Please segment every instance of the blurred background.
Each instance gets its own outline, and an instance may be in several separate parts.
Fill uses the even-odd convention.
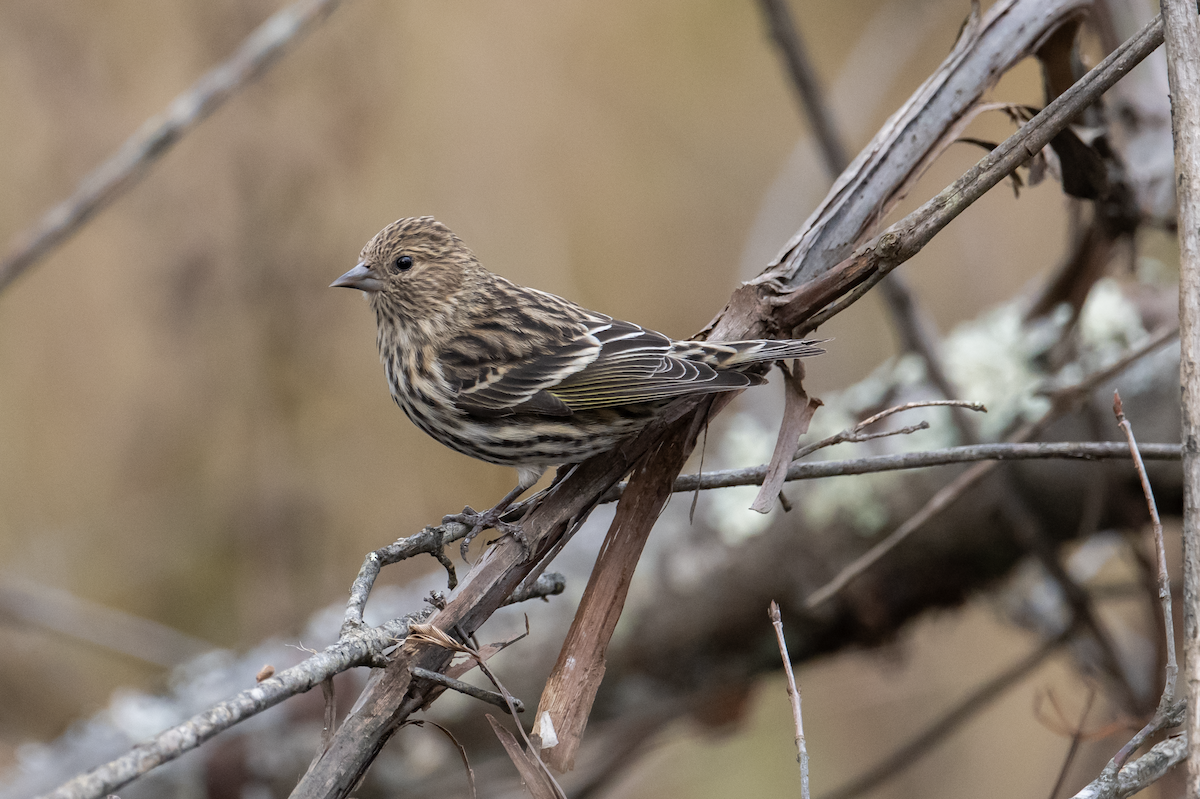
[[[374,319],[358,292],[328,290],[375,231],[398,217],[432,213],[458,233],[494,272],[681,338],[704,326],[739,283],[762,269],[823,197],[830,184],[755,2],[460,2],[348,0],[277,65],[179,143],[146,179],[0,296],[0,583],[49,602],[58,592],[170,627],[182,652],[208,645],[244,652],[270,635],[317,648],[329,641],[298,640],[311,613],[343,600],[364,554],[466,505],[488,507],[512,485],[512,472],[452,453],[418,432],[392,404],[374,348]],[[139,126],[234,48],[281,4],[275,0],[5,0],[0,12],[0,242],[12,242]],[[975,605],[921,622],[885,650],[843,655],[802,669],[815,788],[840,785],[873,756],[852,751],[866,726],[893,743],[1026,640]],[[793,6],[848,147],[854,153],[947,54],[969,9],[965,0],[821,0]],[[903,270],[942,331],[1027,288],[1065,252],[1065,200],[1052,181],[1019,195],[1001,187],[975,205]],[[106,706],[116,689],[164,690],[167,668],[25,622],[10,606],[0,627],[0,770],[13,766],[27,742],[49,740]],[[1063,659],[1036,673],[913,773],[878,796],[1048,793],[1069,741],[1033,718],[1034,694],[1053,687],[1077,710],[1085,689]],[[795,789],[791,723],[781,683],[768,680],[733,733],[678,727],[621,780],[611,796],[754,796]],[[869,296],[820,332],[836,339],[808,368],[808,390],[818,395],[852,385],[896,351],[880,301]],[[956,145],[931,169],[900,213],[954,179],[981,155],[972,145]],[[1002,80],[996,99],[1040,105],[1040,72],[1030,61]],[[400,586],[439,567],[425,559],[388,568],[380,583]],[[991,113],[973,124],[971,135],[998,141],[1013,130],[1005,116]]]

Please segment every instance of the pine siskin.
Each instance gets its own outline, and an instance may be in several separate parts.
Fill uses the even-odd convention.
[[[645,426],[666,403],[681,396],[736,390],[766,382],[759,374],[742,371],[754,364],[821,354],[817,342],[801,340],[675,341],[662,334],[584,308],[552,294],[521,286],[487,271],[459,238],[431,216],[400,219],[384,228],[363,248],[358,264],[331,285],[364,290],[378,319],[377,342],[393,399],[418,428],[456,451],[488,462],[517,467],[519,485],[491,510],[479,514],[469,508],[445,519],[473,526],[462,548],[484,527],[493,526],[521,537],[515,526],[500,522],[500,515],[552,465],[578,462],[605,451]]]

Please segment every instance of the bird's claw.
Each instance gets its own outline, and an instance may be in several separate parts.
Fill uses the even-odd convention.
[[[497,530],[502,536],[507,535],[512,537],[521,545],[524,556],[528,557],[531,551],[528,540],[521,529],[520,525],[504,521],[500,518],[504,511],[498,513],[495,508],[480,512],[466,505],[461,513],[444,516],[443,523],[457,523],[465,525],[470,528],[460,546],[460,552],[463,560],[467,562],[467,554],[471,541],[484,529],[492,528]]]

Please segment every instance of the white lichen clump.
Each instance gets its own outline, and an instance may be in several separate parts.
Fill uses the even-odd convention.
[[[1048,390],[1078,382],[1086,375],[1110,365],[1147,336],[1137,307],[1126,297],[1117,281],[1105,278],[1097,282],[1080,312],[1074,357],[1056,373],[1047,372],[1047,352],[1060,338],[1071,313],[1064,305],[1045,322],[1031,325],[1024,323],[1025,302],[1009,302],[955,328],[942,342],[941,356],[944,369],[962,399],[985,404],[987,414],[971,414],[984,440],[997,440],[1021,423],[1037,421],[1049,409]],[[914,354],[887,360],[867,378],[841,392],[825,396],[802,443],[816,441],[853,426],[863,416],[891,405],[940,397],[927,382],[923,361]],[[889,496],[902,481],[898,472],[883,473],[791,483],[786,489],[809,525],[825,526],[838,519],[865,535],[876,535],[889,523]],[[947,408],[923,408],[896,414],[872,429],[898,428],[927,419],[931,428],[917,433],[831,447],[810,455],[807,460],[845,459],[950,446],[960,443]],[[765,530],[777,514],[761,515],[747,510],[758,487],[745,487],[714,492],[706,517],[726,542],[732,544]],[[721,463],[731,466],[765,463],[770,459],[777,429],[747,412],[737,415],[716,447]]]

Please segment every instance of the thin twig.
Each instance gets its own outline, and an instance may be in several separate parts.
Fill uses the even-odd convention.
[[[1119,442],[1002,442],[839,460],[792,463],[788,469],[786,481],[804,480],[903,470],[993,460],[1003,461],[1056,459],[1089,460],[1128,459],[1128,448]],[[678,493],[748,485],[760,485],[767,471],[767,464],[695,474],[679,475],[671,491]],[[1178,461],[1182,454],[1179,444],[1139,444],[1139,451],[1145,459]],[[613,487],[602,499],[603,503],[615,502],[624,491],[625,483]]]
[[[809,778],[809,762],[803,726],[800,690],[795,679],[785,639],[779,606],[773,599],[769,606],[769,614],[776,636],[786,677],[788,694],[795,726],[795,741],[797,749],[797,758],[801,774],[801,799],[810,799]]]
[[[449,677],[444,674],[415,666],[412,669],[413,676],[422,679],[437,683],[447,688],[506,710],[509,706],[506,697],[498,693],[486,690],[462,681]],[[516,712],[523,713],[525,709],[523,702],[515,697],[511,701]]]
[[[888,408],[858,423],[852,427],[821,440],[798,448],[792,459],[798,460],[820,449],[846,442],[859,442],[888,435],[913,432],[908,429],[887,432],[880,434],[863,434],[864,429],[896,413],[917,408],[945,406],[959,407],[979,412],[986,412],[986,407],[981,403],[948,399],[911,402]]]
[[[451,742],[457,750],[463,763],[468,782],[469,793],[472,799],[476,799],[477,795],[473,769],[470,764],[465,747],[461,744],[448,728],[427,719],[408,719],[399,726],[415,726],[420,728],[428,724],[441,731]]]
[[[352,585],[342,628],[343,632],[362,626],[365,606],[375,581],[383,567],[420,554],[433,554],[448,569],[449,587],[452,591],[457,586],[457,578],[452,564],[442,554],[445,545],[464,537],[470,528],[466,525],[451,522],[443,525],[425,527],[418,533],[399,540],[392,544],[369,553]]]
[[[1119,392],[1114,392],[1114,413],[1128,443],[1133,462],[1139,476],[1151,519],[1157,559],[1157,584],[1164,628],[1167,655],[1164,688],[1160,705],[1171,704],[1175,701],[1178,670],[1175,647],[1171,586],[1167,566],[1163,530],[1156,503],[1143,460],[1139,452],[1131,425],[1125,416]]]
[[[253,31],[227,60],[205,74],[184,93],[176,97],[163,113],[146,121],[116,152],[84,178],[71,196],[47,212],[35,226],[19,237],[0,264],[0,292],[44,256],[66,240],[97,212],[138,183],[154,163],[188,132],[247,84],[274,64],[299,37],[331,14],[342,0],[300,0],[274,14]]]
[[[1100,784],[1099,797],[1116,795],[1118,776],[1129,759],[1151,736],[1165,729],[1176,726],[1185,720],[1186,703],[1175,701],[1177,669],[1174,653],[1174,636],[1169,578],[1167,572],[1161,527],[1152,491],[1141,460],[1135,453],[1134,457],[1155,529],[1159,597],[1163,607],[1163,616],[1168,651],[1164,689],[1158,706],[1150,721],[1121,748],[1105,767],[1095,784]],[[1132,452],[1137,448],[1131,426],[1125,417],[1119,395],[1114,393],[1114,413]]]

